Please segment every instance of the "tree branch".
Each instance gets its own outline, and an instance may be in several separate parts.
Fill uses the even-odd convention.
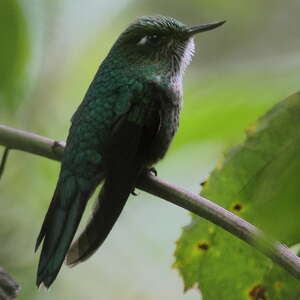
[[[138,182],[137,187],[149,193],[159,197],[188,210],[214,223],[247,243],[263,253],[286,270],[300,281],[300,258],[295,255],[290,249],[276,241],[271,240],[261,231],[251,224],[232,213],[212,202],[196,194],[192,193],[149,174],[141,177]],[[0,144],[7,148],[19,150],[42,156],[59,161],[62,157],[64,148],[64,143],[23,131],[0,125]]]

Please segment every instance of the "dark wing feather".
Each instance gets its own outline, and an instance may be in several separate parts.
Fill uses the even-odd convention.
[[[99,196],[97,205],[89,222],[83,232],[70,249],[67,255],[67,265],[74,265],[87,259],[99,248],[108,235],[120,214],[131,192],[134,189],[137,178],[144,167],[142,162],[143,158],[142,154],[151,142],[159,127],[160,122],[159,117],[154,117],[151,112],[152,121],[149,123],[145,123],[148,112],[144,111],[139,107],[133,106],[129,112],[120,118],[113,128],[111,139],[106,150],[106,155],[104,160],[107,171],[105,182]]]

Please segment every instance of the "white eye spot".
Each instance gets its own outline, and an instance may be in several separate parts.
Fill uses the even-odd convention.
[[[137,44],[138,45],[145,45],[146,44],[148,40],[148,36],[144,36],[142,39],[141,38]]]

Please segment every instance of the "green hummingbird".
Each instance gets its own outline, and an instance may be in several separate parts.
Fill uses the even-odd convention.
[[[193,27],[189,27],[173,18],[164,16],[146,16],[138,19],[121,34],[100,66],[82,102],[73,116],[62,161],[58,182],[36,243],[36,251],[43,240],[37,275],[37,287],[42,283],[47,287],[51,286],[57,275],[66,256],[66,265],[74,265],[87,259],[98,249],[108,235],[120,214],[129,196],[134,190],[138,177],[144,172],[148,172],[156,162],[163,158],[178,128],[182,99],[182,80],[184,72],[191,60],[194,50],[194,34],[210,30],[222,25],[225,21],[211,23]],[[77,240],[70,246],[88,200],[100,182],[104,182],[91,217],[86,227]]]

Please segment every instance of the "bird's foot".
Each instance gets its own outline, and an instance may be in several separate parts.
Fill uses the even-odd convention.
[[[152,175],[157,176],[157,171],[154,167],[152,167],[150,168],[145,170]]]
[[[155,176],[157,176],[157,172],[156,168],[152,167],[149,169],[149,172]]]
[[[135,192],[135,186],[131,192],[132,195],[134,196],[138,196],[138,193]]]

